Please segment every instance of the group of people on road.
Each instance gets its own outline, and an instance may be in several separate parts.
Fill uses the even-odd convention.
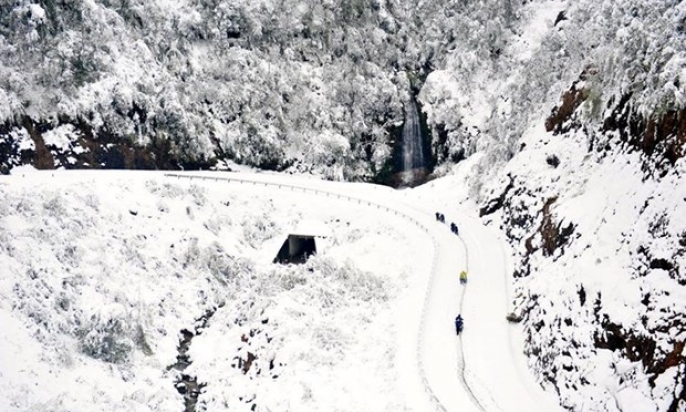
[[[436,220],[442,223],[445,223],[445,215],[439,212],[435,212]],[[458,229],[457,225],[453,222],[451,222],[450,225],[450,229],[454,234],[458,235]]]
[[[459,313],[455,320],[455,329],[458,336],[462,331],[464,327],[464,320]],[[466,285],[467,281],[467,274],[466,270],[462,270],[459,274],[459,281],[461,285]],[[451,232],[459,236],[458,226],[454,222],[450,222],[450,228]],[[435,212],[436,220],[442,223],[445,223],[445,215],[439,212]]]

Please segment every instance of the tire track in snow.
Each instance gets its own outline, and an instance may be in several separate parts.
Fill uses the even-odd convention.
[[[463,348],[463,333],[460,333],[458,341],[458,349],[460,358],[459,375],[460,380],[474,404],[483,412],[496,409],[502,412],[502,410],[489,392],[485,394],[481,393],[481,397],[488,396],[490,403],[490,408],[485,407],[482,399],[476,395],[474,388],[478,385],[467,381],[468,376],[473,380],[479,379],[469,372],[466,365],[466,360]],[[466,261],[465,265],[468,275],[470,270],[469,261],[469,251],[465,239],[460,235],[458,235],[458,240],[462,246]],[[468,283],[463,286],[460,302],[460,313],[464,313],[464,303]],[[477,261],[483,258],[477,251]],[[483,385],[479,385],[480,387],[484,387]]]
[[[460,383],[465,390],[472,404],[482,412],[491,410],[503,411],[486,387],[482,384],[478,382],[478,377],[467,368],[463,342],[464,330],[457,338],[455,346],[455,350],[458,358],[458,371],[457,376]],[[476,254],[476,262],[483,258],[478,250],[470,252],[464,237],[459,234],[456,237],[460,243],[463,251],[465,262],[464,266],[466,271],[470,274],[470,255]],[[458,314],[464,313],[463,307],[467,288],[466,285],[461,285],[460,301]],[[425,216],[432,216],[426,210],[422,210],[403,201],[405,207]],[[443,230],[447,230],[447,226],[445,222],[437,223]],[[505,250],[499,245],[500,253],[505,257]],[[477,395],[476,387],[482,389]],[[455,220],[458,223],[461,219]],[[437,235],[434,235],[434,241]]]
[[[459,378],[463,386],[466,390],[472,402],[483,412],[487,411],[486,410],[472,389],[466,378],[466,363],[464,354],[462,341],[464,330],[458,335],[458,341],[457,348],[459,359],[459,364],[458,368],[459,372]],[[465,259],[465,270],[469,276],[470,270],[468,249],[466,243],[462,237],[458,233],[457,238],[462,246]],[[463,314],[464,302],[468,283],[468,279],[467,282],[460,285],[461,289],[459,310],[459,314]]]

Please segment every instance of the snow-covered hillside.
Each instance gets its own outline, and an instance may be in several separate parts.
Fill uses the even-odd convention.
[[[658,176],[646,171],[646,154],[611,141],[599,150],[589,150],[590,140],[584,132],[571,132],[559,137],[545,132],[542,123],[530,130],[522,141],[527,147],[506,166],[502,182],[493,191],[493,200],[481,212],[502,228],[515,250],[515,312],[523,318],[530,364],[543,380],[555,387],[563,404],[573,410],[614,411],[686,411],[686,275],[686,159],[682,158]]]
[[[12,166],[29,162],[44,167],[206,168],[229,159],[263,168],[313,170],[335,179],[375,176],[389,159],[394,131],[402,123],[403,105],[428,61],[446,47],[445,33],[454,31],[441,20],[443,0],[422,5],[404,1],[355,0],[223,1],[150,0],[53,2],[25,0],[0,5],[0,138],[0,162]],[[67,138],[68,146],[53,146],[41,135],[56,128]],[[36,141],[36,152],[20,147],[22,135]],[[432,21],[431,30],[424,29],[424,21]]]
[[[529,365],[542,385],[558,395],[562,406],[575,411],[660,411],[681,412],[686,410],[686,318],[686,283],[684,276],[686,249],[686,159],[682,158],[658,175],[645,167],[651,163],[644,153],[612,140],[599,144],[600,149],[589,150],[590,140],[581,130],[557,136],[546,132],[542,118],[538,127],[532,127],[521,142],[526,147],[510,161],[501,175],[484,189],[491,194],[478,210],[466,182],[477,179],[482,171],[479,155],[460,163],[449,175],[414,190],[410,198],[442,210],[481,214],[484,222],[502,231],[502,238],[512,245],[511,278],[514,285],[510,307],[514,315],[521,318],[521,331]]]
[[[197,320],[212,310],[207,326],[190,344],[191,365],[184,372],[207,384],[200,399],[201,410],[404,410],[406,404],[394,358],[397,344],[395,314],[403,297],[426,281],[420,274],[430,254],[410,238],[423,236],[418,229],[398,224],[393,216],[381,222],[358,205],[312,195],[219,182],[196,183],[169,179],[160,174],[80,173],[41,173],[2,179],[0,187],[4,200],[0,209],[0,260],[3,268],[0,280],[0,387],[0,403],[5,411],[183,411],[184,400],[175,388],[177,348],[184,329],[195,333]],[[310,220],[330,228],[332,235],[320,242],[320,253],[303,266],[283,266],[270,264],[287,233]]]
[[[430,131],[434,164],[450,164],[478,151],[486,153],[485,162],[502,165],[518,151],[521,135],[556,103],[573,82],[584,76],[585,124],[602,120],[602,113],[626,98],[630,108],[648,120],[682,108],[686,105],[684,2],[668,0],[653,1],[623,0],[613,2],[548,0],[447,1],[368,0],[206,1],[110,1],[63,3],[23,0],[0,6],[0,164],[10,168],[27,162],[42,168],[64,167],[151,168],[226,168],[226,159],[270,169],[313,172],[334,179],[382,179],[390,170],[407,99],[418,97]]]
[[[521,317],[526,338],[525,349],[541,383],[558,392],[562,405],[574,411],[686,411],[686,338],[684,260],[686,253],[686,125],[684,107],[684,29],[685,2],[556,2],[528,3],[522,10],[522,23],[504,47],[500,64],[471,58],[461,50],[452,53],[445,69],[431,73],[421,95],[431,123],[447,126],[447,158],[477,152],[456,169],[444,168],[449,177],[431,184],[423,198],[452,210],[476,202],[485,221],[500,228],[513,249],[512,275],[515,283],[514,314]]]
[[[365,0],[208,1],[126,0],[69,3],[23,0],[0,5],[0,164],[10,168],[27,162],[42,168],[64,167],[151,168],[226,168],[226,159],[269,169],[313,172],[334,179],[382,179],[389,171],[408,99],[418,97],[431,132],[433,161],[448,165],[478,151],[487,153],[487,164],[502,164],[518,151],[521,135],[585,72],[586,121],[598,121],[602,112],[627,96],[631,108],[649,119],[686,105],[684,2],[668,0],[651,1],[625,0],[611,2],[548,0],[449,1]]]

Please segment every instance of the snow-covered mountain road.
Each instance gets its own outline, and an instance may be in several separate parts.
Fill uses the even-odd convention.
[[[462,304],[466,325],[462,340],[465,363],[465,378],[469,386],[486,409],[507,412],[530,411],[562,411],[561,407],[542,390],[526,367],[526,359],[522,353],[521,344],[517,343],[513,329],[517,327],[508,324],[505,318],[508,308],[507,254],[502,244],[491,231],[476,220],[461,216],[455,219],[460,227],[460,234],[467,246],[469,257],[469,283]]]
[[[222,174],[221,179],[250,184],[263,184],[282,189],[312,191],[324,196],[335,196],[345,200],[367,204],[382,214],[391,213],[403,216],[407,221],[422,228],[434,245],[433,266],[427,269],[427,287],[425,296],[410,300],[399,317],[399,345],[397,361],[404,365],[407,402],[418,410],[473,411],[552,411],[561,410],[535,383],[525,364],[525,359],[510,333],[512,327],[506,321],[508,294],[506,254],[499,240],[477,220],[461,217],[449,216],[447,221],[456,221],[460,229],[460,238],[451,233],[446,224],[437,223],[433,217],[433,212],[405,204],[397,191],[372,185],[325,182],[317,180],[296,179],[281,175],[255,174]],[[459,312],[466,318],[465,330],[460,338],[456,337],[453,320]],[[470,274],[468,285],[459,285],[458,273],[465,268]],[[194,174],[174,174],[168,176],[208,179],[219,178]]]

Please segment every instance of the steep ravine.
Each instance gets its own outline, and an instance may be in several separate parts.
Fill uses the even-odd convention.
[[[202,333],[217,310],[224,305],[221,305],[217,308],[208,309],[200,318],[196,319],[194,330],[182,329],[180,333],[181,337],[177,348],[178,352],[176,363],[166,368],[170,370],[174,369],[179,372],[175,384],[176,390],[184,397],[184,402],[185,412],[195,412],[199,397],[203,389],[208,384],[204,383],[198,383],[197,377],[183,372],[191,365],[192,361],[188,352],[191,346],[193,339]]]

